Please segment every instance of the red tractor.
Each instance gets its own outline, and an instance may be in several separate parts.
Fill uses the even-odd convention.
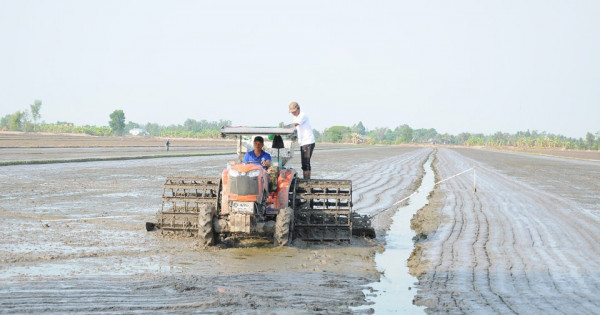
[[[284,167],[291,158],[297,145],[294,128],[248,127],[224,127],[221,132],[224,137],[233,136],[237,138],[238,162],[229,163],[220,177],[168,177],[164,186],[162,207],[158,214],[158,223],[146,223],[147,230],[161,229],[163,234],[174,234],[198,237],[204,245],[212,245],[227,238],[248,237],[273,237],[275,245],[288,245],[295,238],[311,241],[350,241],[352,234],[374,237],[375,233],[367,216],[358,215],[352,211],[352,184],[350,180],[299,179],[294,169]],[[267,170],[259,165],[241,163],[243,156],[247,150],[251,150],[251,142],[257,134],[265,137],[265,150],[272,155],[272,166]]]

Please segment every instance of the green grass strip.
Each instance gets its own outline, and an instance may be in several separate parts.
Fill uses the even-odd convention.
[[[168,154],[152,155],[142,156],[120,157],[109,157],[87,158],[70,159],[58,160],[36,160],[16,161],[12,161],[0,162],[0,166],[23,165],[44,164],[67,163],[89,162],[98,161],[114,161],[127,160],[148,159],[165,158],[184,157],[205,156],[226,155],[235,154],[235,152],[217,152],[213,153],[196,153],[174,154]]]

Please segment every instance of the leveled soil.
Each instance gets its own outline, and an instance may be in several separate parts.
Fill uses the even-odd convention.
[[[152,311],[186,313],[351,313],[354,306],[369,304],[363,291],[380,278],[373,256],[382,249],[396,202],[412,194],[422,178],[422,165],[433,150],[427,147],[365,146],[332,147],[318,144],[313,157],[313,178],[352,179],[354,209],[364,214],[377,214],[373,221],[378,234],[376,241],[355,238],[348,244],[308,244],[297,241],[290,247],[278,248],[259,240],[243,242],[238,248],[201,248],[194,239],[170,239],[145,231],[144,222],[153,221],[160,204],[165,176],[216,176],[235,155],[175,157],[154,159],[0,166],[0,309],[6,313],[81,312],[127,313]],[[585,160],[544,156],[473,149],[439,148],[435,153],[436,180],[441,180],[475,166],[478,190],[474,194],[472,172],[435,186],[428,205],[416,215],[412,226],[420,234],[410,266],[419,279],[415,303],[426,307],[426,312],[473,313],[595,313],[600,306],[598,295],[600,259],[600,198],[600,162],[588,156]],[[64,136],[0,133],[0,153],[3,161],[42,159],[72,159],[84,156],[113,157],[150,155],[164,150],[163,139],[128,137],[118,138],[81,136],[83,143]],[[234,152],[233,143],[192,139],[185,152]],[[297,157],[288,166],[300,170]],[[174,151],[181,140],[172,139]]]
[[[173,148],[178,147],[218,146],[235,147],[235,141],[228,139],[201,139],[179,138],[156,137],[144,136],[112,136],[108,137],[98,136],[93,136],[82,134],[63,134],[41,133],[0,132],[0,148],[72,148],[113,147],[159,147],[164,148],[168,139]]]
[[[154,220],[161,203],[162,187],[166,176],[217,176],[235,155],[225,155],[162,158],[157,159],[97,161],[90,162],[0,166],[0,218],[0,309],[9,312],[129,312],[149,310],[219,312],[323,312],[348,313],[351,307],[367,303],[363,290],[380,278],[374,260],[375,253],[381,250],[383,230],[390,222],[376,219],[380,238],[375,240],[355,238],[349,243],[307,244],[297,240],[291,247],[277,248],[262,240],[244,241],[235,248],[204,248],[192,239],[162,238],[159,232],[145,232],[145,222]],[[420,165],[430,150],[410,147],[351,147],[330,149],[319,144],[313,156],[313,178],[349,179],[353,181],[354,209],[365,214],[388,209],[394,202],[411,193],[420,177]],[[120,146],[110,146],[110,139],[99,139],[104,147],[88,147],[65,143],[56,148],[47,146],[50,136],[45,136],[36,143],[30,139],[29,148],[4,148],[13,155],[2,155],[5,160],[62,159],[85,156],[114,157],[152,154],[157,148],[126,145],[138,141],[135,137],[113,138]],[[221,147],[212,147],[209,141],[200,141],[186,149],[221,151]],[[287,165],[299,170],[299,161],[296,157]]]
[[[419,288],[414,303],[427,307],[429,313],[457,313],[596,314],[600,304],[600,296],[597,289],[600,285],[600,194],[600,161],[592,161],[482,150],[439,148],[435,167],[438,177],[444,179],[474,166],[476,173],[475,186],[472,172],[437,185],[428,205],[417,215],[415,225],[421,234],[411,261],[411,272],[419,277]]]

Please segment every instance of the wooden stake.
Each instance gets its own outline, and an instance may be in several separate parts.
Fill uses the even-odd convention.
[[[476,193],[476,171],[477,170],[473,169],[473,193]]]

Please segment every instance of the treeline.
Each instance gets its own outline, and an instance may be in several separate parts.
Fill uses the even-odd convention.
[[[125,129],[128,131],[135,128],[143,129],[148,135],[168,137],[187,138],[216,138],[220,137],[220,129],[225,126],[231,126],[232,122],[228,120],[211,121],[203,120],[198,121],[193,119],[188,119],[181,125],[172,125],[164,126],[154,123],[148,123],[144,125],[140,125],[132,122],[128,123]]]
[[[33,104],[27,109],[3,116],[0,120],[0,131],[48,132],[49,133],[71,133],[86,134],[96,136],[124,135],[135,129],[140,129],[137,134],[141,135],[184,138],[216,138],[220,137],[220,129],[224,126],[228,126],[233,123],[228,120],[213,121],[188,119],[181,125],[171,125],[165,126],[154,123],[147,123],[143,125],[132,121],[125,123],[125,113],[121,110],[116,110],[109,115],[108,126],[95,126],[91,125],[79,126],[69,122],[58,121],[55,123],[37,122],[41,117],[40,112],[42,104],[41,100],[35,100]]]
[[[104,136],[129,134],[129,131],[136,128],[141,129],[140,135],[185,138],[216,138],[220,137],[220,131],[221,127],[231,125],[231,121],[224,120],[214,121],[208,121],[204,120],[198,121],[192,119],[188,119],[181,125],[171,125],[165,126],[154,123],[141,124],[129,121],[122,130],[121,132],[116,132],[108,126],[91,126],[93,125],[78,126],[69,122],[44,123],[37,124],[34,131],[33,124],[28,122],[24,124],[16,124],[10,125],[0,121],[0,130],[5,131],[14,131],[60,133],[71,133],[86,134],[96,136]]]
[[[42,132],[53,133],[66,133],[85,134],[97,136],[108,136],[113,135],[113,130],[106,126],[95,126],[91,125],[77,126],[72,123],[68,122],[63,122],[59,121],[55,123],[42,123],[38,125],[36,131]],[[30,130],[24,130],[27,131],[32,131]]]
[[[15,113],[6,115],[0,119],[0,130],[27,131],[36,131],[36,124],[40,117],[41,117],[40,112],[42,104],[41,100],[35,100],[30,106],[30,110],[26,109],[22,111],[16,111]]]
[[[440,134],[434,129],[412,129],[409,125],[403,124],[393,129],[387,128],[376,128],[370,131],[360,122],[352,126],[333,126],[321,132],[314,130],[317,142],[381,144],[435,144],[502,147],[506,146],[524,148],[598,150],[600,146],[600,130],[595,135],[588,132],[585,137],[577,139],[544,132],[532,131],[520,131],[514,134],[500,132],[490,135],[486,135],[479,133],[461,133],[457,135]],[[134,130],[136,134],[142,135],[183,138],[219,138],[221,127],[233,125],[230,120],[213,121],[188,119],[182,124],[165,126],[154,123],[147,123],[143,125],[130,121],[125,124],[125,113],[121,110],[116,110],[110,114],[109,126],[78,126],[68,122],[44,123],[37,123],[41,117],[40,112],[42,104],[41,100],[36,100],[30,106],[30,110],[18,111],[0,118],[0,130],[7,131],[15,131],[61,133],[79,133],[97,136],[120,135],[127,134]],[[285,123],[281,122],[280,127]]]
[[[376,128],[372,130],[367,130],[360,121],[359,123],[351,127],[345,126],[334,126],[326,129],[321,133],[315,131],[318,141],[340,143],[396,144],[440,144],[474,146],[488,146],[499,147],[508,146],[524,148],[563,149],[598,150],[600,146],[600,130],[595,135],[588,132],[585,138],[572,138],[545,132],[531,131],[520,131],[514,134],[499,132],[489,135],[485,135],[481,133],[461,133],[457,135],[440,134],[434,129],[413,129],[405,124],[392,129],[388,128]]]

